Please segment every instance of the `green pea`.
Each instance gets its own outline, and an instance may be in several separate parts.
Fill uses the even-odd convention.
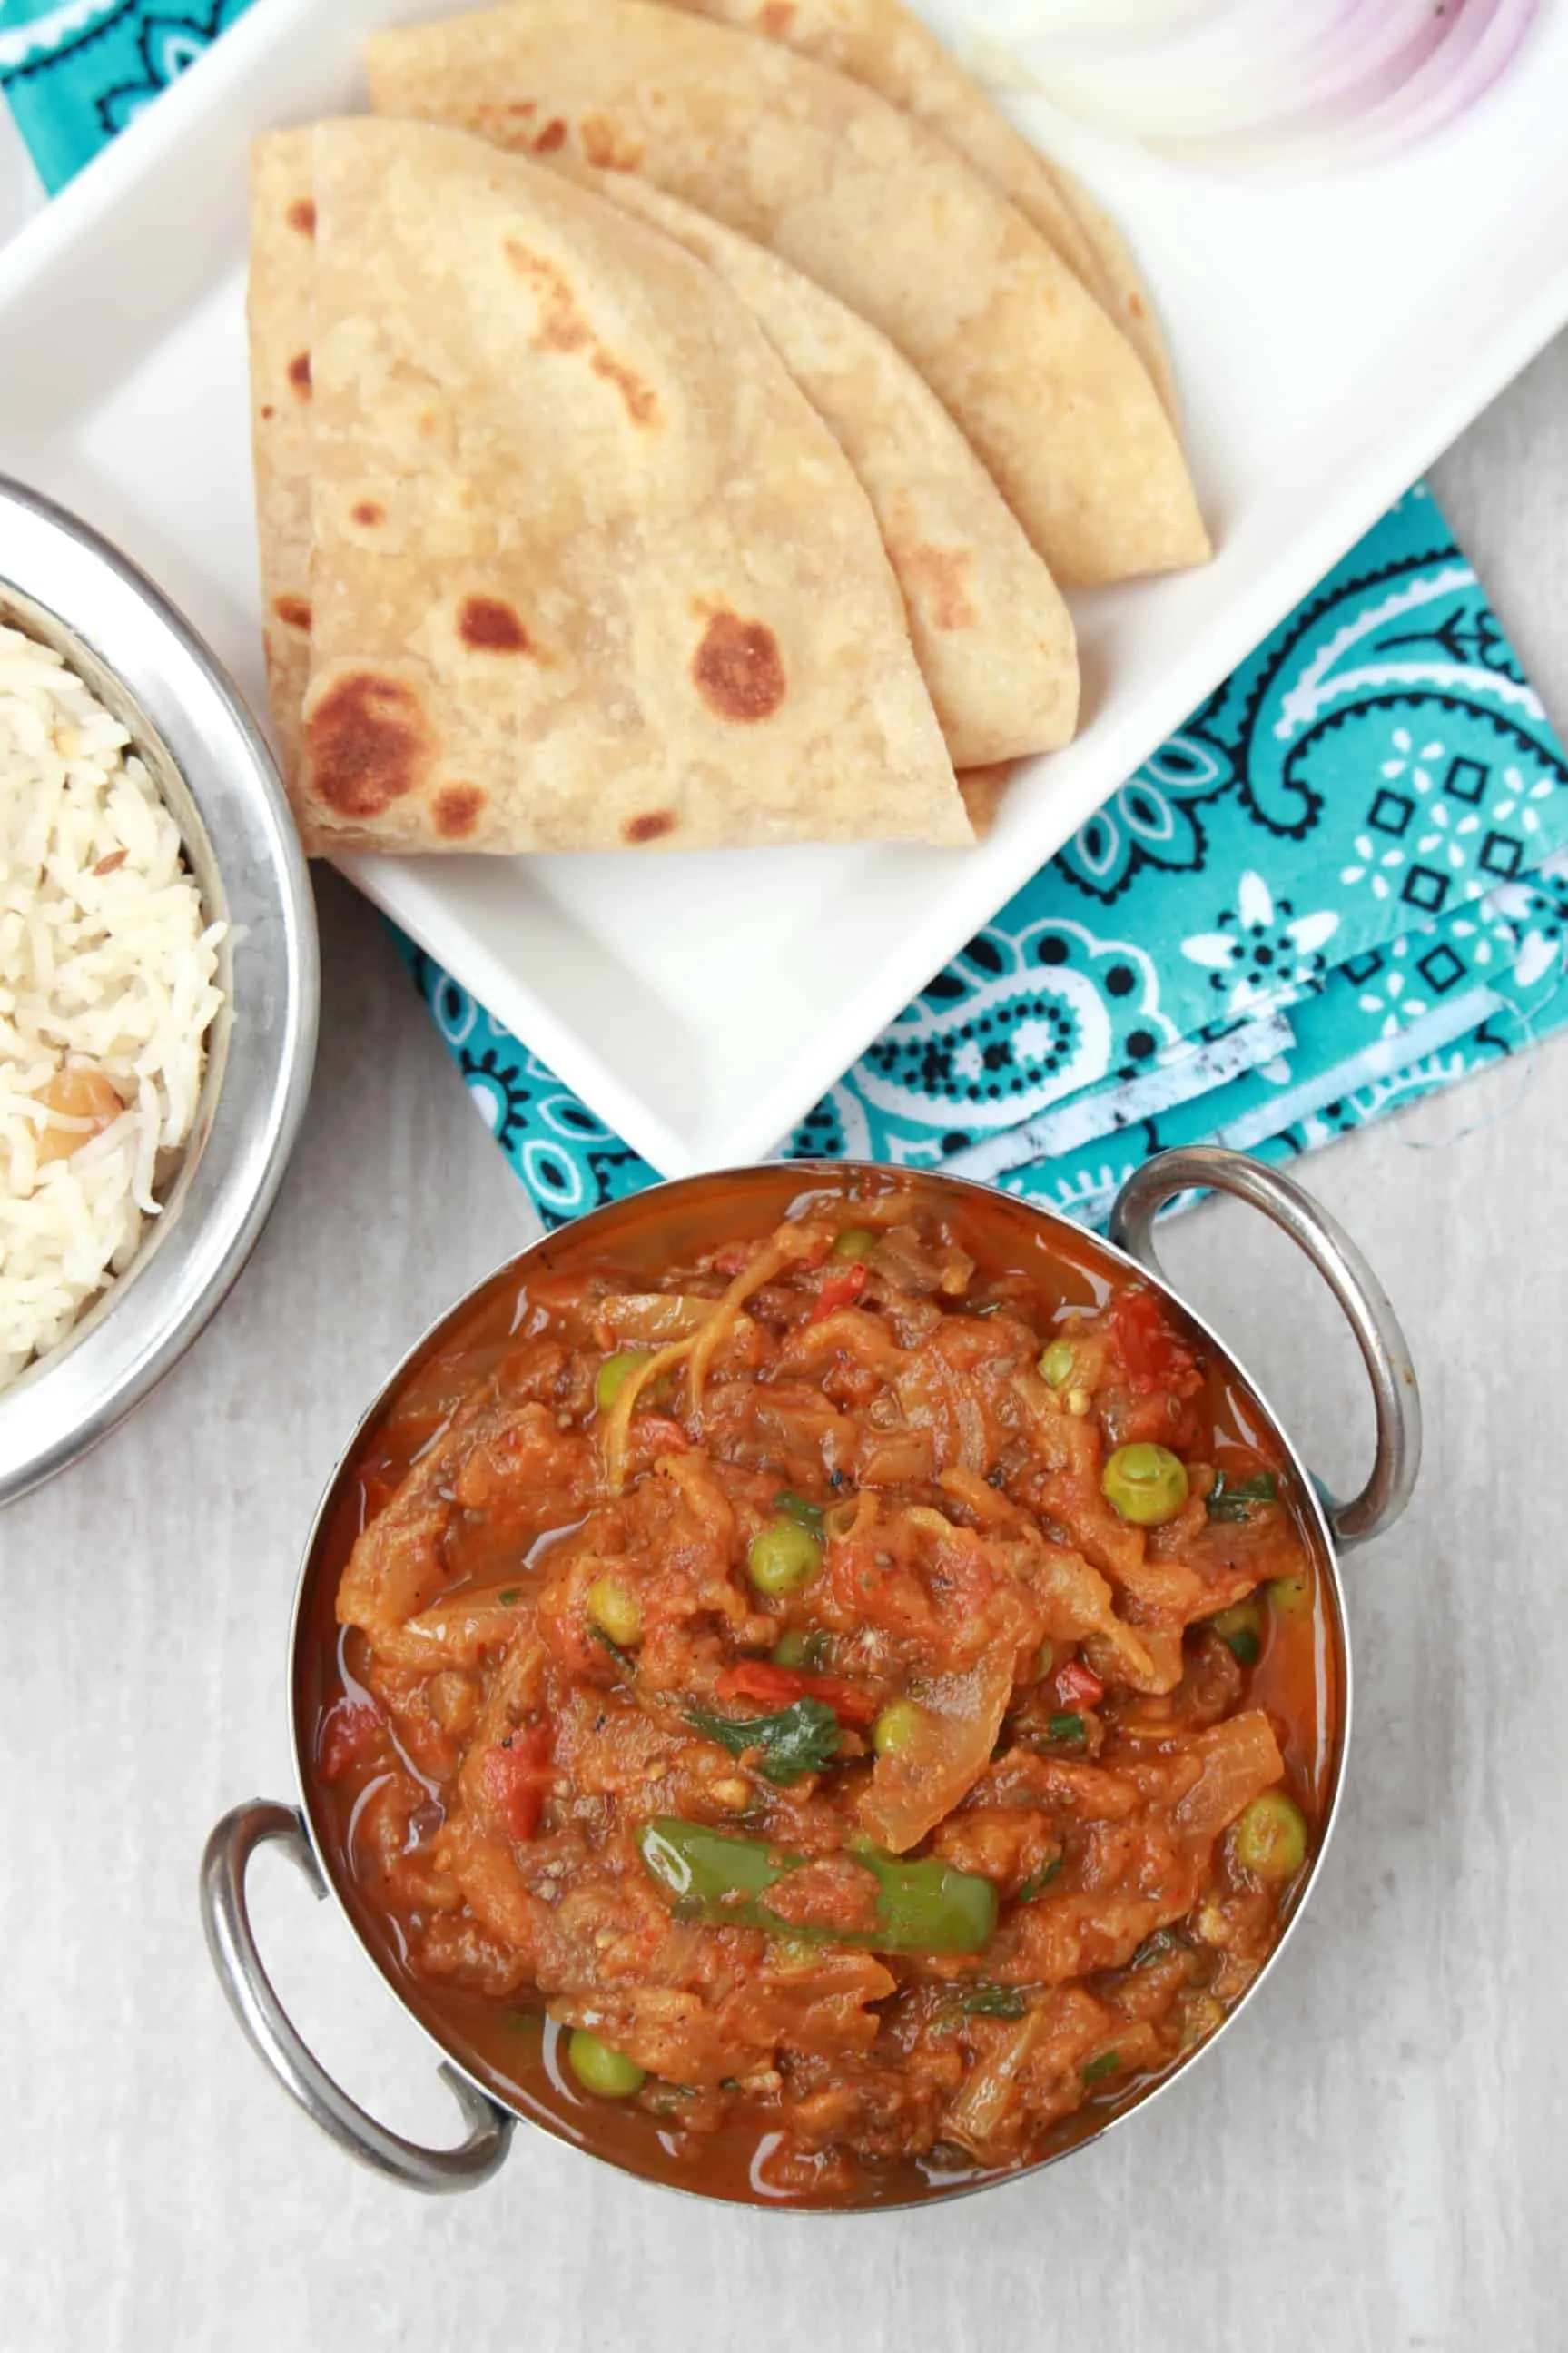
[[[1039,1360],[1039,1371],[1049,1386],[1056,1389],[1063,1388],[1071,1378],[1074,1370],[1075,1354],[1071,1345],[1064,1340],[1056,1340],[1046,1348]]]
[[[780,1637],[770,1655],[772,1663],[788,1668],[814,1672],[820,1671],[826,1662],[829,1637],[821,1630],[805,1630],[800,1628],[788,1628]]]
[[[605,1360],[599,1370],[596,1386],[596,1399],[599,1409],[606,1412],[611,1409],[628,1378],[648,1360],[651,1351],[629,1349],[616,1352]]]
[[[831,1254],[838,1259],[858,1262],[868,1261],[878,1246],[880,1238],[874,1230],[861,1228],[848,1228],[840,1231],[834,1242]]]
[[[1312,1599],[1312,1585],[1310,1574],[1303,1570],[1295,1574],[1271,1581],[1268,1589],[1270,1607],[1280,1617],[1289,1619],[1304,1616],[1310,1610]]]
[[[902,1699],[889,1703],[880,1710],[872,1725],[871,1736],[873,1747],[879,1755],[893,1755],[910,1747],[921,1733],[925,1722],[924,1712],[912,1701]]]
[[[568,2059],[573,2071],[585,2090],[603,2099],[623,2099],[637,2094],[646,2080],[646,2072],[625,2054],[612,2048],[586,2030],[574,2030],[568,2043]]]
[[[747,1556],[747,1574],[755,1589],[768,1598],[779,1598],[798,1590],[814,1580],[820,1569],[824,1552],[820,1540],[807,1529],[782,1515],[768,1523],[751,1542]]]
[[[586,1594],[586,1609],[591,1620],[617,1644],[626,1648],[637,1642],[642,1633],[642,1608],[636,1593],[622,1577],[607,1574],[595,1580]]]
[[[1308,1829],[1300,1810],[1283,1791],[1269,1790],[1250,1802],[1238,1818],[1233,1832],[1235,1858],[1245,1869],[1266,1880],[1282,1882],[1293,1877],[1306,1860]]]
[[[1152,1442],[1138,1442],[1117,1449],[1105,1462],[1101,1477],[1101,1492],[1121,1518],[1138,1526],[1162,1525],[1174,1518],[1189,1498],[1188,1472],[1180,1459],[1165,1448]]]
[[[1211,1628],[1225,1642],[1240,1664],[1254,1665],[1261,1655],[1263,1627],[1263,1610],[1256,1599],[1247,1599],[1216,1614],[1209,1622]]]

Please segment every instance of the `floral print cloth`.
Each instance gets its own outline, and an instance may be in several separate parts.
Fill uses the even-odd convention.
[[[1285,1159],[1454,1082],[1568,1022],[1568,765],[1539,702],[1429,493],[1414,489],[925,989],[780,1146],[782,1152],[949,1166],[1098,1222],[1130,1169],[1163,1145],[1211,1139]],[[154,6],[146,0],[0,0],[0,85],[48,188],[58,187],[242,12],[246,0]],[[478,1108],[549,1222],[648,1185],[656,1173],[428,957],[400,943]]]

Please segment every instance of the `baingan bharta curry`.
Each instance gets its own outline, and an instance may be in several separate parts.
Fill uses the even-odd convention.
[[[673,1226],[653,1204],[610,1256],[550,1244],[439,1337],[363,1435],[324,1531],[338,1622],[316,1628],[307,1773],[318,1823],[352,1909],[398,1988],[479,2078],[574,2139],[649,2175],[727,2196],[818,2204],[879,2203],[1024,2165],[1079,2137],[1214,2031],[1276,1944],[1323,1825],[1337,1708],[1326,1589],[1299,1525],[1287,1468],[1249,1396],[1138,1280],[1046,1229],[1031,1252],[1009,1204],[875,1174],[814,1190],[783,1169],[771,1198],[721,1180]]]

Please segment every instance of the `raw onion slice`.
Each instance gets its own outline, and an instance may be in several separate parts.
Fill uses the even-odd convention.
[[[1110,15],[1082,0],[991,0],[970,16],[966,56],[991,86],[1035,89],[1072,112],[1153,143],[1183,161],[1248,168],[1345,167],[1431,133],[1478,103],[1512,60],[1539,11],[1539,0],[1297,0],[1286,10],[1274,0],[1118,0]]]

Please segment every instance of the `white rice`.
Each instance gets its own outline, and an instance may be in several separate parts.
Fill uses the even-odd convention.
[[[131,1264],[193,1126],[203,1078],[205,1034],[223,999],[214,981],[223,925],[205,923],[198,891],[184,862],[177,828],[123,728],[53,652],[0,626],[0,1388],[65,1336],[85,1303]],[[51,1115],[39,1092],[67,1069],[109,1080],[123,1107],[106,1127]],[[68,1155],[38,1162],[39,1139],[47,1132],[84,1136]]]

